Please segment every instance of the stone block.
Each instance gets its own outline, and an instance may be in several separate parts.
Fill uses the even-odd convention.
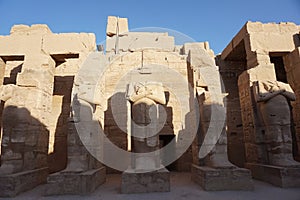
[[[295,45],[293,39],[293,33],[291,33],[281,34],[277,32],[275,33],[268,32],[270,33],[264,32],[261,33],[253,34],[252,33],[250,42],[251,44],[251,51],[257,51],[258,49],[266,51],[266,52],[279,51],[283,52],[284,51],[290,52],[294,50],[295,49]]]
[[[292,22],[280,22],[279,25],[279,29],[281,33],[293,32],[297,32],[295,33],[299,32],[299,26]]]
[[[32,26],[22,25],[14,25],[11,29],[10,34],[13,35],[24,35],[41,34],[39,35],[45,34],[52,33],[48,26],[45,24],[33,24]]]
[[[118,47],[119,51],[127,52],[128,51],[137,51],[145,48],[146,49],[154,49],[168,51],[173,51],[175,46],[174,43],[174,37],[168,35],[164,33],[155,33],[133,32],[128,32],[127,34],[118,38]],[[116,48],[116,37],[112,37],[107,39],[106,44],[106,50],[107,52],[114,51]]]
[[[40,53],[42,42],[42,35],[12,35],[8,36],[5,36],[1,37],[0,42],[0,49],[1,55],[16,56],[22,56],[26,54],[26,56],[30,55],[34,55],[36,53]]]
[[[191,49],[189,52],[189,60],[188,60],[192,68],[207,67],[215,67],[215,62],[211,56],[210,56],[206,50],[200,48],[198,49]]]
[[[74,91],[79,95],[78,98],[92,103],[101,104],[102,95],[101,91],[98,87],[99,82],[99,76],[100,78],[103,74],[105,69],[108,62],[107,57],[104,55],[98,52],[91,52],[81,67],[78,73],[79,75],[75,78],[74,83],[75,84]]]
[[[127,32],[128,32],[128,19],[126,18],[118,18],[118,22],[119,34],[121,34],[121,35]]]
[[[94,34],[92,33],[63,33],[59,34],[48,34],[43,36],[43,39],[42,48],[46,53],[51,54],[74,54],[82,52],[86,53],[97,50],[96,49],[96,39]]]
[[[107,36],[111,37],[112,36],[117,34],[117,29],[120,34],[127,32],[128,32],[128,19],[126,18],[121,18],[114,16],[108,16],[107,23],[106,32]]]
[[[249,33],[258,32],[262,32],[263,30],[263,24],[260,22],[254,22],[248,21],[246,24],[247,32]]]
[[[259,80],[265,80],[276,81],[276,76],[275,69],[273,64],[269,64],[271,65],[260,65],[254,68],[248,70],[243,73],[248,73],[250,77],[250,80],[251,82]]]
[[[110,37],[116,34],[117,30],[117,28],[118,18],[115,16],[108,16],[107,20],[106,35]]]
[[[273,22],[269,23],[266,23],[262,25],[263,29],[262,31],[265,32],[271,32],[269,33],[275,32],[279,32],[279,25]]]
[[[121,185],[121,193],[139,193],[160,192],[169,192],[170,190],[170,174],[168,170],[164,169],[159,169],[161,170],[150,172],[136,172],[133,170],[128,170],[124,172],[123,172],[122,176]]]
[[[214,168],[203,166],[198,166],[193,164],[192,167],[191,171],[192,175],[192,180],[197,183],[205,190],[211,191],[230,190],[253,190],[254,188],[253,183],[251,178],[251,174],[249,170],[235,167],[231,168]]]
[[[20,193],[30,190],[41,184],[45,183],[47,179],[48,173],[48,168],[41,168],[32,170],[28,171],[25,171],[13,174],[7,175],[0,175],[0,197],[13,197]]]
[[[65,195],[69,194],[76,195],[82,195],[92,193],[97,187],[105,182],[106,170],[104,166],[100,168],[82,172],[81,173],[69,172],[61,172],[55,173],[50,175],[47,180],[47,184],[44,193],[44,195],[48,196],[49,195]]]
[[[285,167],[268,165],[251,163],[246,163],[245,167],[249,169],[251,171],[253,178],[266,182],[267,182],[276,186],[284,188],[295,187],[300,187],[300,163],[299,166],[289,167]]]
[[[187,55],[188,54],[190,50],[205,49],[206,49],[205,46],[205,42],[194,42],[192,43],[185,43],[182,48],[182,53]],[[208,45],[208,42],[207,43]]]

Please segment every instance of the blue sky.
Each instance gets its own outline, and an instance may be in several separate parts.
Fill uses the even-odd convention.
[[[205,1],[199,0],[146,0],[83,0],[81,1],[71,0],[0,0],[0,8],[1,12],[0,23],[0,35],[8,35],[11,27],[15,24],[47,24],[54,33],[65,32],[91,32],[96,34],[97,44],[105,39],[106,20],[108,15],[112,15],[129,18],[129,28],[132,29],[146,27],[161,27],[175,30],[185,34],[197,41],[209,41],[211,47],[216,54],[221,52],[235,35],[247,21],[275,22],[288,21],[293,22],[300,25],[300,0],[250,0],[246,1],[242,0],[209,0]]]

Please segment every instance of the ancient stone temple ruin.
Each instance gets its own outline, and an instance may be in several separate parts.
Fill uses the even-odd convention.
[[[261,180],[280,187],[300,187],[300,78],[300,26],[290,23],[273,23],[247,22],[220,55],[215,55],[208,42],[193,42],[176,45],[174,37],[165,32],[129,32],[127,19],[109,16],[106,31],[107,38],[105,46],[96,45],[95,35],[91,33],[54,33],[45,25],[14,25],[9,36],[0,36],[0,96],[1,100],[0,115],[1,122],[0,179],[0,197],[11,197],[45,183],[43,195],[86,194],[91,193],[105,182],[107,174],[115,173],[120,175],[121,181],[119,185],[121,193],[167,192],[171,189],[170,174],[174,171],[191,173],[192,180],[198,184],[205,190],[254,190],[253,179]]]

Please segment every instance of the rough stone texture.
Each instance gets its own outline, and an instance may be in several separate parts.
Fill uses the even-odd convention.
[[[41,168],[47,168],[47,159],[49,135],[49,130],[47,129],[48,121],[48,117],[51,112],[51,103],[53,87],[53,75],[55,67],[55,62],[50,56],[41,51],[42,41],[43,34],[51,34],[46,25],[37,25],[32,27],[22,26],[19,30],[16,25],[12,30],[12,35],[0,38],[0,56],[3,61],[3,69],[6,70],[6,65],[14,64],[13,68],[7,67],[14,73],[2,73],[0,80],[4,81],[0,83],[2,96],[1,100],[6,101],[1,108],[2,122],[1,161],[0,172],[1,176],[10,177],[13,179],[21,173],[25,175],[19,177],[21,182],[16,183],[17,187],[7,187],[7,194],[14,194],[33,188],[45,180],[46,175]],[[33,174],[34,179],[23,179],[28,174]],[[12,74],[12,77],[5,77],[5,75]],[[26,183],[26,187],[21,186]],[[14,61],[23,61],[19,63]],[[34,173],[31,173],[33,169]]]
[[[127,85],[133,82],[148,81],[164,82],[163,89],[167,97],[165,107],[167,115],[166,122],[158,135],[162,147],[172,140],[180,141],[193,138],[191,128],[199,124],[198,136],[193,145],[186,149],[184,154],[170,166],[165,166],[178,171],[190,171],[191,163],[194,163],[193,170],[197,172],[196,181],[210,185],[211,181],[220,178],[227,183],[235,180],[237,171],[244,181],[238,189],[250,187],[249,171],[239,169],[231,164],[251,169],[255,177],[283,187],[298,185],[297,177],[299,168],[293,157],[300,162],[300,108],[299,104],[300,94],[300,51],[299,26],[292,23],[273,23],[247,22],[219,56],[215,57],[207,42],[189,43],[182,45],[174,45],[174,38],[165,33],[154,33],[128,32],[128,19],[109,16],[107,26],[107,39],[106,52],[96,52],[95,35],[87,33],[71,33],[55,34],[45,25],[19,25],[12,27],[10,36],[0,36],[0,98],[3,102],[0,107],[1,131],[1,139],[0,186],[6,188],[6,197],[35,187],[45,176],[43,169],[48,168],[50,173],[54,173],[49,179],[48,194],[62,193],[79,194],[91,192],[105,180],[104,168],[84,146],[76,128],[96,136],[100,132],[84,124],[93,123],[104,129],[106,137],[121,149],[130,150],[130,141],[125,133],[129,129],[125,93]],[[297,101],[291,102],[293,118],[283,126],[281,131],[274,131],[274,127],[264,123],[253,90],[254,81],[290,84]],[[274,152],[274,140],[267,137],[281,133],[285,141],[280,141],[280,156],[270,160]],[[224,99],[227,92],[227,117],[225,125],[221,114],[210,120],[211,108],[224,111]],[[211,143],[205,143],[205,135],[210,123],[215,133],[222,132],[219,139]],[[161,72],[163,68],[169,70],[191,85],[189,90],[178,83],[179,79]],[[141,175],[149,178],[151,184],[159,179],[159,174]],[[204,141],[204,149],[212,147],[207,155],[201,156],[201,146]],[[89,112],[88,119],[82,119],[80,113],[81,108]],[[111,152],[101,149],[98,153],[105,157],[111,156]],[[195,111],[201,115],[199,123],[195,118],[189,118]],[[14,180],[18,186],[7,185],[3,180]],[[260,172],[264,170],[274,178],[269,179]],[[168,86],[177,89],[180,95],[175,95]],[[81,180],[94,182],[84,187]],[[129,181],[134,179],[140,174],[130,174]],[[200,105],[199,111],[194,109],[195,101]],[[230,188],[223,184],[223,189],[235,189],[235,184]],[[118,99],[117,106],[112,102],[113,97]],[[64,183],[74,181],[71,188]],[[220,176],[214,178],[215,169]],[[221,190],[222,185],[212,185]],[[174,143],[177,151],[182,149]],[[108,172],[117,172],[108,167]],[[221,77],[224,82],[225,92],[221,81]],[[273,131],[266,133],[271,126]],[[287,129],[290,125],[292,130],[282,131]],[[277,112],[276,105],[272,112]],[[117,123],[116,118],[123,119]],[[28,176],[37,177],[31,180]],[[100,135],[95,142],[101,140]],[[183,98],[180,103],[177,98]],[[136,184],[141,184],[141,178]],[[151,176],[158,178],[151,180]],[[165,186],[169,184],[167,180]]]
[[[0,197],[13,197],[17,195],[22,192],[29,190],[41,184],[46,183],[48,174],[48,168],[39,168],[41,169],[28,170],[28,171],[16,173],[12,175],[0,175]]]
[[[291,86],[294,91],[296,98],[295,102],[292,103],[293,111],[293,118],[295,125],[295,137],[296,141],[294,141],[294,146],[298,145],[297,146],[294,151],[295,151],[299,152],[295,155],[295,159],[300,162],[300,110],[300,83],[299,79],[300,73],[300,48],[298,47],[293,51],[289,54],[288,54],[284,57],[285,67],[287,79]]]
[[[68,162],[66,167],[64,170],[50,175],[47,181],[46,189],[44,195],[54,195],[61,194],[59,195],[70,194],[87,194],[94,191],[98,186],[105,182],[106,171],[105,167],[90,154],[82,143],[78,135],[74,122],[69,122],[68,139]]]
[[[252,171],[252,175],[253,177],[258,180],[264,181],[283,188],[296,187],[300,187],[300,172],[299,167],[300,163],[298,167],[293,166],[289,167],[274,166],[270,165],[256,164],[249,163],[245,166]]]
[[[238,168],[214,168],[203,166],[192,165],[191,173],[191,177],[193,181],[197,183],[205,190],[209,191],[232,190],[253,190],[254,188],[250,171],[246,169]]]
[[[150,153],[159,149],[160,143],[159,139],[160,127],[163,127],[165,122],[161,120],[162,111],[159,106],[164,106],[166,103],[166,99],[163,84],[159,82],[144,82],[134,83],[129,84],[126,93],[127,100],[131,102],[127,107],[129,112],[128,114],[133,121],[127,126],[131,127],[128,133],[130,137],[128,143],[128,150],[133,152],[143,154],[132,156],[132,160],[129,169],[122,174],[121,191],[123,193],[161,192],[170,190],[169,172],[165,168],[159,169],[162,165],[159,156]],[[143,153],[148,153],[146,157]],[[150,171],[147,174],[146,171]]]
[[[170,190],[170,174],[166,169],[162,169],[164,170],[160,170],[151,172],[145,172],[147,173],[142,172],[126,171],[122,173],[121,188],[121,193],[137,193],[158,192],[169,192]]]
[[[33,25],[31,26],[19,25],[11,28],[11,35],[0,37],[1,76],[0,77],[2,98],[5,102],[1,108],[0,114],[2,118],[3,128],[3,133],[1,145],[1,160],[0,173],[5,175],[14,177],[16,173],[22,173],[26,174],[27,171],[48,167],[50,173],[56,172],[65,168],[67,163],[67,140],[68,126],[67,122],[70,114],[71,93],[74,77],[89,52],[95,50],[95,38],[94,34],[79,34],[75,33],[61,34],[53,34],[46,25]],[[30,179],[25,181],[22,179],[27,185],[26,189],[31,189],[37,185],[36,181],[33,179],[31,184]],[[40,173],[41,179],[45,179],[45,175],[37,170],[36,177]],[[15,127],[14,131],[10,131],[10,127]],[[15,193],[13,186],[11,193]],[[17,192],[21,192],[22,186]]]
[[[160,82],[163,80],[169,84],[178,85],[178,80],[164,75],[158,66],[164,66],[164,69],[170,69],[182,75],[184,80],[187,80],[187,66],[186,55],[181,55],[175,52],[163,51],[157,51],[154,49],[149,49],[145,48],[134,52],[125,52],[115,55],[106,55],[112,62],[107,65],[106,72],[100,77],[101,79],[97,83],[103,83],[103,85],[99,85],[100,91],[103,91],[104,97],[101,106],[104,111],[104,131],[109,139],[120,148],[127,150],[128,144],[127,137],[124,133],[127,129],[127,111],[125,95],[126,85],[132,82],[149,81],[155,81]],[[185,98],[187,108],[182,112],[176,96],[170,92],[168,102],[166,105],[168,115],[166,123],[160,134],[162,135],[177,136],[179,138],[184,135],[187,137],[191,134],[188,131],[183,129],[182,124],[186,124],[184,117],[188,112],[189,107],[187,106],[194,104]],[[190,150],[185,154],[183,155],[184,159],[176,161],[174,165],[176,171],[177,166],[186,171],[190,171],[191,157],[191,152]],[[178,91],[184,96],[188,96],[190,92],[185,89],[178,86]],[[111,103],[113,98],[118,99],[117,105],[114,104],[114,113],[112,113]],[[136,66],[145,66],[143,70],[148,70],[147,74]],[[123,78],[124,74],[131,77],[128,79]],[[119,121],[119,127],[116,122],[116,119],[123,119]],[[110,172],[116,172],[109,169],[107,170]],[[168,92],[166,88],[164,92]],[[117,93],[115,88],[118,88]],[[109,152],[107,154],[109,157]]]
[[[270,128],[263,123],[263,119],[255,102],[252,90],[252,84],[254,80],[276,80],[273,66],[265,67],[267,66],[259,66],[249,70],[240,75],[239,80],[240,97],[241,107],[243,110],[242,117],[243,115],[243,124],[250,124],[244,127],[244,132],[246,152],[246,158],[247,166],[254,166],[249,168],[252,172],[254,177],[257,178],[262,170],[265,170],[265,173],[273,174],[274,178],[261,178],[261,179],[272,183],[278,186],[286,187],[290,184],[285,184],[284,181],[280,185],[278,179],[283,179],[281,180],[289,179],[290,175],[287,173],[280,173],[278,172],[274,173],[274,169],[282,168],[278,171],[289,171],[288,169],[292,167],[295,174],[300,170],[299,165],[296,161],[293,161],[292,152],[292,138],[290,130],[282,131],[276,131],[277,123]],[[289,110],[284,113],[280,113],[282,105],[275,114],[279,116],[288,114]],[[272,152],[273,145],[278,145],[276,152]],[[268,136],[270,130],[275,130],[275,132],[272,132],[273,137]],[[278,137],[283,137],[284,140],[278,141]],[[285,125],[283,123],[281,130],[284,130]],[[266,75],[271,76],[273,73],[273,77],[266,78]],[[260,167],[264,165],[272,165],[267,167]],[[274,136],[278,134],[281,136],[276,137]],[[277,140],[274,144],[273,140]],[[294,182],[297,186],[297,181]],[[265,74],[262,73],[263,70]]]
[[[297,113],[299,113],[298,102],[299,85],[294,77],[296,67],[299,62],[299,55],[295,46],[299,46],[299,26],[292,23],[281,23],[277,24],[273,23],[263,24],[259,22],[247,22],[245,25],[224,50],[218,60],[224,75],[228,67],[232,66],[238,73],[238,88],[234,89],[238,94],[241,111],[241,115],[233,116],[243,123],[242,124],[245,153],[245,166],[251,170],[255,178],[262,176],[262,180],[270,182],[276,185],[284,187],[290,184],[279,184],[280,180],[288,179],[292,182],[288,173],[284,173],[274,172],[274,169],[282,168],[276,171],[288,171],[293,167],[293,173],[297,174],[297,165],[300,165],[292,158],[298,159],[299,151],[298,143],[299,139],[299,134],[297,128],[299,121]],[[267,89],[269,84],[275,83],[280,88],[295,94],[296,98],[296,102],[292,102],[295,96],[286,95],[286,101],[279,101],[280,96],[285,96],[286,93],[281,93],[275,85],[271,93],[264,92],[259,95],[264,96],[272,96],[275,94],[276,98],[260,103],[255,89],[258,82],[270,81],[264,88]],[[283,111],[285,105],[292,99],[291,103],[293,114],[293,118],[286,117],[288,121],[284,120],[278,124],[275,119],[271,124],[267,123],[266,113],[262,112],[262,108],[270,106],[274,99],[279,100],[274,104],[273,109],[268,111],[271,116],[289,116],[290,110],[287,108]],[[266,170],[266,174],[272,174],[273,178],[269,178],[260,174],[261,170]],[[228,87],[226,90],[231,91],[232,87],[229,82],[225,81]],[[284,87],[290,85],[293,91]],[[238,149],[238,145],[234,145],[233,149]],[[294,184],[298,185],[296,179]],[[283,105],[278,106],[279,102]],[[265,165],[269,167],[260,167]],[[233,119],[231,115],[228,117]],[[281,117],[278,120],[284,119]]]
[[[83,195],[91,193],[96,190],[98,186],[105,182],[105,177],[106,173],[105,166],[100,168],[86,171],[79,173],[60,172],[52,174],[48,177],[47,181],[47,185],[45,189],[44,195],[61,195],[74,194]]]
[[[108,16],[106,31],[107,36],[111,37],[112,36],[118,34],[123,34],[127,32],[128,32],[128,22],[127,18],[121,18],[114,16]]]
[[[168,34],[166,33],[158,33],[138,32],[128,32],[126,35],[118,37],[114,36],[114,37],[107,38],[106,43],[106,49],[107,53],[114,52],[116,51],[116,47],[120,52],[132,51],[135,51],[143,49],[153,49],[167,51],[173,51],[175,47],[174,44],[174,37],[168,36]]]
[[[220,82],[220,75],[213,59],[209,54],[209,51],[202,48],[195,48],[195,47],[190,50],[189,56],[190,64],[194,71],[197,72],[194,76],[197,94],[197,98],[200,106],[200,129],[196,139],[193,145],[194,152],[192,170],[192,179],[199,184],[206,190],[248,190],[253,188],[249,170],[244,169],[240,169],[232,164],[228,159],[227,152],[227,133],[224,127],[226,118],[225,114],[224,97],[226,96],[222,91],[222,82]],[[199,158],[199,151],[201,156],[201,150],[205,149],[206,147],[209,151]],[[215,112],[218,110],[217,116],[213,116],[213,112]],[[211,139],[216,136],[218,140]],[[240,171],[238,179],[236,176]],[[215,134],[220,132],[220,136]],[[214,129],[210,127],[213,124]],[[231,182],[230,186],[227,185]]]
[[[246,50],[247,58],[247,65],[248,69],[256,66],[260,64],[262,65],[270,63],[269,56],[270,52],[292,52],[299,43],[299,39],[295,35],[299,34],[299,26],[293,23],[278,23],[280,24],[272,23],[263,24],[260,22],[252,22],[248,21],[222,52],[221,57],[224,60],[235,60],[235,61],[243,59],[241,53]],[[239,49],[243,42],[244,49]]]
[[[245,145],[243,131],[243,127],[242,118],[238,88],[238,76],[242,73],[244,68],[246,68],[246,62],[242,61],[225,61],[220,58],[222,56],[217,56],[216,61],[217,59],[217,65],[220,66],[220,74],[222,78],[224,84],[225,90],[228,94],[226,104],[226,119],[227,131],[228,153],[228,160],[239,167],[244,167],[245,159]]]

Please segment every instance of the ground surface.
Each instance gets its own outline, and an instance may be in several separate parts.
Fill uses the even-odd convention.
[[[68,195],[64,196],[48,196],[46,197],[42,196],[44,185],[39,186],[32,190],[21,194],[15,198],[11,198],[9,199],[26,200],[70,200],[83,200],[87,199],[92,200],[163,200],[169,199],[176,200],[245,200],[261,200],[259,199],[268,200],[266,199],[275,200],[300,200],[300,188],[291,188],[287,189],[279,188],[263,182],[254,180],[255,186],[254,191],[223,191],[213,192],[203,191],[200,186],[191,181],[190,173],[171,173],[171,191],[163,193],[134,194],[120,194],[120,175],[108,175],[106,183],[102,185],[93,193],[91,195],[81,196]],[[6,198],[0,198],[0,200],[4,200]]]

